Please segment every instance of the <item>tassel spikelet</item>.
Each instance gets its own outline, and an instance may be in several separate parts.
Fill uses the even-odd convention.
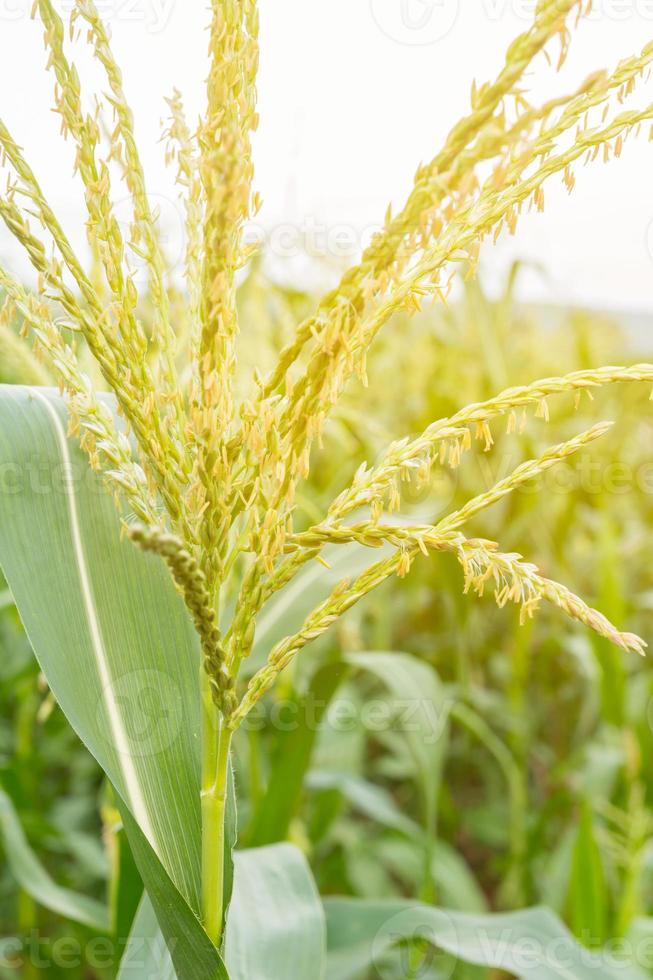
[[[529,481],[534,479],[559,462],[563,461],[606,433],[614,423],[606,422],[597,425],[569,441],[550,448],[538,458],[524,462],[507,478],[499,482],[488,491],[470,500],[460,509],[451,513],[431,529],[436,535],[455,529],[466,523],[479,512],[491,506]],[[407,531],[400,526],[395,528],[381,527],[375,522],[366,522],[351,526],[343,526],[337,522],[316,526],[307,531],[294,536],[289,543],[290,548],[320,548],[328,543],[345,543],[356,541],[369,547],[378,547],[390,540],[395,544],[412,536],[420,529],[411,528]]]
[[[82,447],[88,454],[93,468],[102,471],[109,485],[119,499],[124,498],[133,515],[144,522],[156,521],[156,504],[141,466],[134,459],[129,440],[117,430],[112,412],[97,396],[89,378],[83,374],[74,351],[65,341],[59,325],[54,321],[49,306],[39,302],[21,286],[0,266],[0,288],[23,319],[24,327],[31,330],[37,351],[45,358],[58,378],[61,389],[68,395],[71,421],[71,431],[79,436]]]
[[[262,395],[270,394],[281,386],[289,369],[299,356],[307,343],[327,327],[329,311],[336,310],[346,295],[354,310],[362,298],[375,292],[374,280],[381,287],[386,286],[389,270],[398,260],[398,249],[407,237],[412,238],[418,230],[421,238],[427,237],[433,211],[448,191],[470,173],[478,161],[494,156],[493,152],[469,149],[477,138],[482,139],[497,128],[502,129],[503,113],[502,104],[513,92],[533,60],[561,30],[569,13],[579,6],[577,0],[552,0],[541,5],[533,26],[512,43],[508,51],[504,68],[494,83],[483,86],[474,92],[471,113],[454,126],[443,148],[430,164],[419,168],[413,189],[402,211],[395,218],[388,212],[384,229],[367,250],[360,264],[347,272],[337,289],[325,296],[315,317],[301,324],[293,341],[281,354],[277,368],[262,389]],[[465,152],[467,165],[460,166],[451,179],[450,171]],[[403,263],[414,253],[415,248],[406,248]],[[432,231],[439,234],[440,226],[435,222]],[[495,120],[498,126],[489,125]]]
[[[226,657],[217,625],[215,610],[208,591],[205,577],[198,564],[179,539],[159,528],[134,526],[130,530],[130,538],[145,551],[157,554],[166,562],[191,614],[201,642],[205,668],[209,678],[214,702],[223,715],[228,716],[235,710],[237,704],[233,678],[226,669]]]
[[[185,214],[185,258],[184,267],[187,289],[186,319],[187,323],[186,335],[182,339],[182,351],[193,363],[197,362],[199,349],[202,284],[202,263],[203,190],[200,171],[199,153],[185,116],[181,94],[176,89],[171,97],[166,100],[170,111],[169,124],[164,136],[167,142],[166,162],[176,166],[177,182],[181,191],[182,204]]]
[[[281,641],[273,648],[264,667],[260,669],[248,683],[247,690],[229,723],[230,727],[236,729],[258,701],[274,684],[279,674],[303,647],[326,632],[335,621],[358,602],[394,574],[402,576],[408,573],[412,562],[418,554],[433,551],[451,552],[459,560],[465,575],[465,592],[473,591],[482,596],[489,582],[494,589],[495,600],[501,609],[509,601],[521,605],[522,620],[533,615],[543,599],[564,611],[569,617],[582,623],[621,648],[645,656],[646,644],[636,635],[619,631],[599,612],[589,606],[564,586],[541,576],[535,565],[523,561],[519,554],[502,554],[494,541],[470,540],[460,533],[437,536],[418,533],[412,541],[407,537],[392,557],[376,563],[352,582],[344,580],[334,589],[329,598],[314,610],[297,633]]]
[[[442,442],[455,437],[462,453],[470,449],[469,426],[485,426],[498,417],[508,415],[513,421],[513,430],[516,410],[536,405],[536,414],[543,418],[539,408],[546,396],[571,392],[575,393],[588,392],[593,388],[630,381],[653,382],[650,365],[642,364],[628,368],[608,367],[593,370],[574,372],[565,376],[543,379],[531,385],[511,388],[484,402],[467,406],[451,417],[431,423],[417,439],[407,439],[390,447],[375,467],[369,470],[361,468],[350,486],[335,499],[329,510],[330,519],[341,519],[358,508],[379,500],[383,502],[390,488],[394,486],[398,474],[408,468],[414,468],[425,461],[432,461],[440,449]]]
[[[104,69],[112,92],[109,101],[115,115],[116,127],[112,137],[113,154],[123,165],[125,180],[133,201],[134,220],[132,248],[144,257],[147,264],[153,317],[152,324],[156,342],[165,354],[159,388],[175,401],[179,396],[174,357],[175,351],[175,338],[170,322],[170,304],[165,282],[167,270],[159,243],[156,225],[147,194],[145,178],[135,138],[133,116],[123,92],[122,75],[111,50],[109,29],[105,26],[92,0],[77,0],[71,16],[71,30],[78,18],[87,24],[88,40],[93,46],[95,56]]]
[[[259,206],[253,187],[252,136],[257,126],[258,6],[255,0],[212,0],[206,111],[196,133],[187,125],[179,92],[167,100],[166,158],[173,167],[186,220],[185,292],[178,303],[148,191],[122,75],[112,52],[110,34],[92,0],[76,0],[67,26],[48,0],[36,0],[33,13],[42,23],[62,134],[75,144],[75,172],[83,187],[93,260],[90,272],[76,255],[19,144],[0,121],[0,161],[9,175],[0,199],[0,217],[7,232],[22,245],[38,277],[38,289],[31,294],[0,266],[0,349],[22,359],[34,383],[57,382],[70,405],[70,428],[116,498],[127,534],[137,547],[164,560],[200,637],[205,681],[225,730],[235,730],[296,654],[390,576],[407,576],[417,558],[438,553],[460,562],[467,593],[492,592],[499,607],[514,601],[526,619],[545,601],[625,650],[643,653],[644,641],[618,629],[568,589],[542,575],[533,564],[482,538],[467,537],[462,528],[509,494],[590,446],[609,429],[604,422],[518,466],[511,474],[433,524],[412,524],[401,512],[406,483],[426,487],[437,467],[461,467],[472,449],[492,453],[499,424],[511,435],[523,431],[530,415],[543,424],[556,397],[620,383],[653,383],[653,364],[599,368],[540,380],[468,406],[387,447],[374,464],[364,464],[307,531],[296,520],[297,495],[313,464],[313,450],[351,378],[367,384],[366,358],[380,330],[398,313],[414,314],[427,302],[446,302],[455,275],[474,275],[483,243],[515,231],[523,212],[543,210],[547,180],[556,178],[572,193],[582,164],[620,156],[628,138],[653,125],[653,105],[633,107],[632,100],[653,61],[653,41],[609,71],[596,71],[571,93],[535,105],[526,97],[525,76],[546,58],[550,65],[565,61],[577,22],[588,10],[579,0],[539,0],[531,25],[511,44],[496,80],[473,86],[470,111],[453,129],[431,161],[420,167],[403,209],[388,211],[382,228],[356,263],[297,328],[267,377],[259,364],[246,394],[240,395],[237,276],[252,254],[244,242],[244,227]],[[343,544],[383,550],[360,576],[340,582],[297,631],[279,641],[244,689],[238,687],[241,664],[253,648],[260,611],[310,562],[324,562],[323,548]],[[67,48],[88,42],[109,86],[104,105],[83,90]],[[121,231],[112,198],[121,179],[130,193],[131,230]],[[139,292],[129,255],[143,258],[148,282]],[[119,422],[96,387],[98,378],[115,395]],[[32,354],[12,329],[15,315],[35,346]]]
[[[258,67],[258,7],[255,0],[213,0],[207,114],[200,132],[200,169],[205,198],[201,315],[201,335],[193,418],[198,446],[197,476],[205,495],[205,505],[201,519],[204,567],[211,591],[216,591],[225,556],[230,520],[228,501],[231,482],[227,446],[235,411],[232,392],[238,327],[235,291],[235,273],[247,262],[248,254],[243,245],[242,234],[245,221],[256,208],[256,198],[252,191],[253,169],[250,134],[257,128],[256,97],[256,78]]]

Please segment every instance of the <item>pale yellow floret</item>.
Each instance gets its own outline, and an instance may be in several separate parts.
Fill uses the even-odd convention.
[[[201,530],[204,549],[203,566],[211,592],[217,589],[224,560],[230,519],[230,470],[227,445],[235,414],[233,391],[238,325],[235,291],[235,273],[245,264],[248,254],[243,244],[243,225],[257,205],[252,191],[253,171],[250,134],[257,128],[256,97],[256,78],[258,67],[258,8],[254,0],[213,1],[209,47],[210,71],[207,85],[208,107],[200,132],[200,171],[206,207],[204,234],[201,306],[201,333],[196,370],[197,392],[193,407],[193,422],[198,448],[196,480],[203,496]]]

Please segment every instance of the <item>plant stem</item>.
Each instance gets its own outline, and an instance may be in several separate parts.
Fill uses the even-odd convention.
[[[223,727],[219,714],[212,700],[207,678],[202,670],[202,790],[201,799],[202,821],[202,907],[204,928],[215,946],[219,948],[222,938],[222,924],[224,909],[225,814],[231,733]]]

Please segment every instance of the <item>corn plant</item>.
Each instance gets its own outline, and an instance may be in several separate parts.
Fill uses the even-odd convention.
[[[164,255],[111,38],[92,0],[76,0],[68,29],[49,0],[36,0],[63,136],[74,143],[76,171],[84,189],[91,268],[78,258],[14,135],[0,121],[0,144],[9,178],[0,207],[5,230],[22,245],[39,278],[33,293],[0,266],[0,285],[6,297],[0,341],[16,357],[24,355],[7,326],[17,313],[39,356],[28,386],[2,389],[0,452],[6,477],[0,560],[37,656],[58,702],[108,775],[148,895],[133,928],[162,931],[178,977],[320,977],[325,969],[322,911],[300,856],[287,847],[233,853],[236,817],[230,760],[233,740],[252,711],[302,651],[391,576],[407,576],[416,561],[441,554],[463,568],[465,593],[492,592],[500,608],[515,602],[526,621],[545,601],[623,650],[644,654],[645,641],[618,628],[569,589],[496,542],[467,533],[467,526],[489,507],[603,436],[610,424],[603,422],[543,452],[433,524],[416,522],[403,503],[404,480],[428,484],[435,467],[460,467],[475,440],[490,453],[493,426],[505,424],[509,435],[527,425],[529,412],[546,420],[551,398],[586,396],[601,386],[653,381],[653,365],[599,367],[533,382],[465,407],[388,447],[374,463],[364,462],[316,521],[303,520],[296,504],[325,427],[345,388],[356,379],[366,385],[366,353],[396,313],[416,313],[428,299],[445,303],[458,270],[474,275],[482,243],[516,227],[524,209],[543,210],[545,183],[557,175],[571,192],[579,164],[620,155],[625,141],[653,122],[653,105],[626,108],[653,59],[653,42],[609,72],[595,72],[575,91],[534,106],[523,93],[524,77],[538,57],[558,46],[561,65],[587,5],[574,0],[540,0],[529,28],[512,43],[495,81],[473,87],[471,112],[454,127],[435,158],[419,169],[403,210],[388,215],[363,256],[296,329],[271,372],[245,370],[240,353],[250,325],[238,322],[237,276],[253,255],[245,240],[246,224],[258,209],[251,144],[257,121],[258,4],[253,0],[212,0],[206,112],[196,133],[187,122],[178,92],[169,99],[168,156],[175,169],[186,215],[185,292],[180,303]],[[360,938],[379,936],[394,913],[411,936],[417,915],[425,916],[438,945],[461,959],[534,976],[555,976],[543,956],[532,973],[498,954],[501,919],[474,926],[428,907],[360,908],[346,903],[330,907],[330,976],[357,976],[371,965]],[[250,667],[259,617],[296,584],[307,567],[323,564],[326,546],[377,550],[358,575],[342,578],[297,627]],[[68,50],[83,31],[109,87],[105,100],[88,100]],[[144,739],[129,709],[133,694],[156,695],[156,730]],[[517,929],[568,941],[555,920],[527,912],[513,921]],[[297,922],[275,922],[273,900],[253,916],[254,896],[276,889]],[[126,185],[133,216],[126,232],[116,219],[115,189]],[[485,956],[465,949],[464,933],[476,927],[488,933]],[[148,286],[138,291],[133,256],[145,262]]]

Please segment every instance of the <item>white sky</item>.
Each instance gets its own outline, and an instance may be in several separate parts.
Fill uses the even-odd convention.
[[[486,81],[498,73],[508,42],[527,25],[534,0],[261,0],[260,129],[256,139],[257,185],[265,201],[259,222],[274,233],[275,248],[294,254],[303,230],[318,247],[347,253],[383,215],[390,199],[400,204],[410,187],[417,164],[432,157],[452,124],[468,108],[471,79]],[[546,213],[524,219],[516,236],[485,252],[489,275],[497,281],[513,256],[533,260],[547,271],[528,276],[523,287],[529,296],[603,304],[637,310],[653,310],[653,147],[643,137],[638,145],[629,145],[620,161],[579,171],[577,189],[569,199],[557,179],[548,191]],[[207,3],[196,0],[95,0],[113,29],[115,51],[124,70],[126,91],[136,115],[137,132],[154,200],[160,207],[172,254],[180,254],[180,222],[170,176],[163,168],[160,121],[164,113],[163,96],[180,87],[194,116],[201,110],[206,62]],[[0,0],[0,111],[27,154],[75,241],[81,242],[81,193],[71,178],[71,151],[57,140],[57,119],[51,112],[51,80],[45,73],[40,26],[28,18],[32,0]],[[612,65],[653,38],[653,0],[595,0],[595,14],[579,28],[568,65],[558,78],[541,58],[529,83],[540,96],[571,88],[593,69]],[[278,259],[276,267],[289,276],[306,272],[305,264],[287,257]],[[653,100],[653,82],[633,96],[636,105]],[[18,267],[4,235],[0,240],[0,253]],[[60,9],[71,8],[66,1],[54,4]],[[300,230],[290,237],[288,225]]]

